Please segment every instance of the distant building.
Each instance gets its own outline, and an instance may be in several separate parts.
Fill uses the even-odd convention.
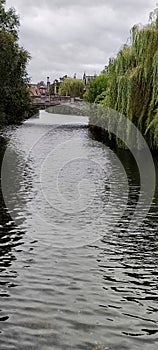
[[[49,77],[47,77],[47,85],[44,84],[44,82],[42,82],[35,84],[29,84],[29,89],[31,98],[32,97],[40,97],[44,96],[49,95],[50,91],[50,84]]]
[[[43,95],[47,95],[46,94],[47,87],[46,86],[42,86],[38,83],[39,84],[29,84],[29,88],[31,97],[39,97]]]
[[[96,74],[92,75],[86,75],[85,71],[84,73],[83,78],[85,85],[85,86],[89,84],[96,76]]]

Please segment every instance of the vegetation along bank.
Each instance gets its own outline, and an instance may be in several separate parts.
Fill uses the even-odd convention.
[[[5,10],[5,0],[1,0],[0,3],[0,126],[4,125],[17,123],[23,120],[31,115],[31,103],[28,88],[28,81],[29,81],[26,70],[26,67],[30,57],[27,51],[19,46],[18,41],[19,18],[16,14],[14,9]]]
[[[147,141],[151,149],[158,149],[158,8],[150,14],[148,25],[144,26],[134,26],[131,31],[130,44],[125,44],[118,54],[116,58],[111,58],[108,65],[102,73],[101,75],[96,78],[91,82],[87,91],[84,96],[84,99],[89,102],[94,102],[100,105],[104,105],[114,110],[119,112],[132,121],[140,131]],[[104,118],[103,107],[102,109],[98,107],[98,119]],[[95,124],[93,113],[89,120],[91,125]],[[120,148],[125,146],[117,140],[114,141]],[[121,118],[118,113],[117,128],[121,127],[119,125]],[[102,133],[107,138],[112,136],[107,133]],[[91,127],[92,130],[96,131],[96,127]],[[128,130],[126,128],[126,133],[130,134]]]

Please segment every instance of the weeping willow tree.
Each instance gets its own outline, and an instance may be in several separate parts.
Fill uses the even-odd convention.
[[[158,149],[158,8],[150,14],[149,23],[145,26],[134,26],[131,31],[130,45],[124,45],[123,47],[115,59],[110,59],[108,69],[108,84],[107,93],[102,103],[111,108],[121,113],[130,119],[139,129],[147,141],[150,147]],[[118,128],[120,127],[118,119]],[[128,134],[131,131],[127,130]]]
[[[83,97],[84,89],[84,82],[82,80],[70,78],[66,78],[61,84],[59,88],[59,94],[63,96],[68,96]]]

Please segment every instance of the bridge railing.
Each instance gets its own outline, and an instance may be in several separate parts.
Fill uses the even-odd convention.
[[[71,99],[73,99],[69,96],[55,96],[52,95],[48,96],[33,96],[32,99],[32,103],[36,105],[39,104],[50,104],[54,102],[54,103],[71,102]]]

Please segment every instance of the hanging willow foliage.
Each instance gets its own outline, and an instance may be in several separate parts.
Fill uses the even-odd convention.
[[[108,69],[108,94],[102,102],[102,103],[128,117],[139,129],[147,141],[150,147],[158,149],[158,9],[156,9],[150,16],[149,24],[143,27],[138,26],[134,26],[131,31],[131,36],[130,45],[125,45],[118,54],[115,59],[110,59]],[[127,134],[130,134],[130,130],[127,130]],[[118,128],[120,127],[118,119]]]

